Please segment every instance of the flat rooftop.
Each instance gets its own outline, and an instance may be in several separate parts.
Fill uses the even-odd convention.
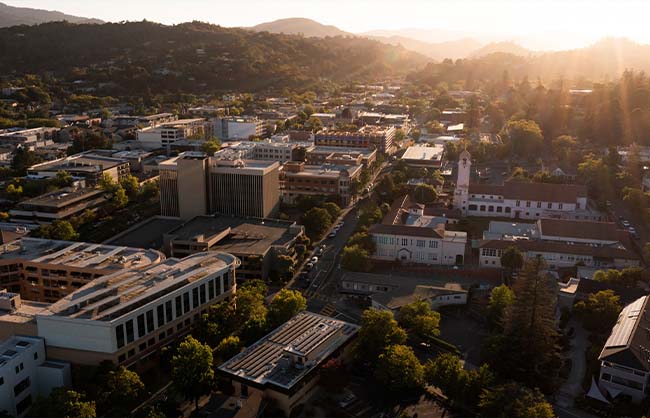
[[[269,385],[289,390],[323,362],[333,353],[355,336],[360,328],[356,325],[310,312],[303,311],[243,351],[220,366],[219,370],[233,377],[263,386]],[[303,362],[296,361],[303,358]]]
[[[175,240],[192,241],[202,235],[207,240],[216,235],[220,234],[230,228],[230,233],[218,242],[212,249],[237,254],[264,254],[273,245],[285,245],[297,237],[297,232],[289,229],[294,223],[286,221],[251,218],[240,218],[224,216],[199,216],[166,233],[174,236]]]
[[[124,232],[113,237],[106,241],[105,244],[121,246],[126,246],[140,248],[162,249],[164,244],[163,235],[167,232],[183,224],[183,220],[176,218],[170,218],[157,216],[143,221]]]
[[[37,315],[51,315],[69,318],[74,318],[109,321],[119,318],[148,303],[162,296],[211,274],[216,273],[230,265],[234,265],[239,262],[233,255],[218,252],[197,253],[181,259],[172,258],[140,270],[127,269],[95,279],[41,311]]]
[[[32,345],[42,341],[42,339],[33,337],[14,336],[0,342],[0,369],[8,363],[8,360],[10,360],[17,356],[20,352],[27,348],[31,347]]]
[[[356,155],[360,154],[364,157],[368,157],[376,154],[376,150],[368,148],[360,148],[342,147],[320,146],[316,146],[308,153],[323,154],[328,154],[328,155],[333,153],[338,154],[345,154]]]
[[[22,201],[17,206],[40,206],[45,207],[60,208],[82,200],[101,197],[105,192],[102,190],[94,188],[81,188],[75,189],[70,187],[66,187],[52,192],[46,193],[36,197]]]
[[[409,146],[401,158],[404,160],[418,161],[427,162],[441,162],[444,151],[444,147],[441,145],[436,145],[432,146]]]
[[[142,268],[158,262],[164,259],[164,255],[156,250],[98,244],[23,237],[0,247],[0,262],[28,262],[52,265],[63,265],[67,267],[101,270],[118,270],[126,268]]]
[[[52,171],[71,170],[78,171],[82,170],[93,171],[98,171],[97,166],[104,170],[124,164],[129,162],[123,159],[107,156],[96,153],[86,152],[55,160],[44,162],[30,167],[29,170],[38,171]]]

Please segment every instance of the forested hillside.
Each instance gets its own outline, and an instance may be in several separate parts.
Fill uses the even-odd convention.
[[[329,81],[340,82],[360,80],[364,81],[406,73],[426,64],[426,58],[402,48],[383,44],[368,39],[339,37],[322,39],[280,34],[259,33],[196,22],[170,26],[147,22],[111,23],[100,25],[80,25],[60,22],[0,29],[0,49],[4,58],[0,61],[0,72],[6,74],[32,73],[37,74],[51,73],[55,75],[102,85],[106,93],[119,95],[141,92],[203,92],[224,89],[239,89],[252,91],[270,88],[311,88]]]

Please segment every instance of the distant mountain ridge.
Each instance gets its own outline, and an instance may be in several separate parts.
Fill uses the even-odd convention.
[[[486,45],[470,37],[453,38],[463,35],[463,32],[457,32],[432,29],[428,30],[406,29],[401,31],[379,30],[356,34],[344,31],[332,25],[325,25],[309,18],[286,18],[260,24],[246,29],[261,32],[279,33],[321,38],[339,36],[366,38],[392,45],[400,45],[406,49],[413,51],[438,61],[446,59],[457,59],[475,56],[481,56],[496,52],[510,53],[515,55],[528,56],[530,51],[512,42],[494,42]],[[432,42],[431,39],[440,39],[440,42]]]
[[[305,18],[287,18],[264,23],[248,28],[251,30],[261,32],[279,33],[293,35],[302,35],[306,37],[350,36],[355,36],[354,34],[346,32],[332,25],[325,25],[311,19]]]
[[[61,12],[30,8],[10,6],[0,2],[0,27],[7,27],[19,25],[32,25],[55,21],[67,21],[72,23],[87,24],[101,24],[103,21],[96,19],[81,17],[65,14]]]

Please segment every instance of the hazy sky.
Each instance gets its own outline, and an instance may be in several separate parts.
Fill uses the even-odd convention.
[[[112,21],[145,19],[165,23],[176,23],[193,20],[200,20],[227,26],[251,26],[262,22],[289,17],[307,17],[352,32],[361,32],[376,29],[390,29],[413,28],[454,30],[460,32],[501,34],[502,38],[534,43],[535,39],[549,38],[558,47],[570,47],[607,36],[623,36],[645,43],[650,43],[650,27],[647,22],[650,15],[650,1],[637,0],[403,0],[5,0],[9,5],[58,10],[66,13]]]

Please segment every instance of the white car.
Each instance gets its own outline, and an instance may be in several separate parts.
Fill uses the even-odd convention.
[[[318,257],[315,256],[310,259],[310,263],[315,264],[318,262]]]

